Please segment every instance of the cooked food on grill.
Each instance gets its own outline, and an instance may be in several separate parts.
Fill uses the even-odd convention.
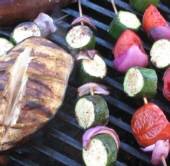
[[[166,39],[170,39],[170,28],[169,24],[154,5],[150,5],[146,10],[143,17],[143,29],[147,32],[148,36],[152,38],[153,40]]]
[[[0,57],[6,55],[8,51],[12,49],[14,47],[13,43],[8,40],[4,38],[0,37]]]
[[[0,78],[0,87],[1,93],[0,105],[1,109],[0,120],[1,124],[0,131],[0,151],[8,150],[16,145],[20,141],[29,136],[42,127],[52,118],[54,117],[61,104],[62,104],[68,81],[73,65],[73,60],[70,54],[66,53],[65,51],[55,44],[43,38],[39,37],[33,37],[23,41],[23,42],[19,44],[8,53],[8,55],[0,58],[0,69],[1,73]]]
[[[26,22],[22,23],[15,27],[15,28],[12,33],[12,37],[11,35],[12,40],[16,43],[18,43],[22,41],[27,38],[34,36],[40,36],[45,37],[52,33],[56,31],[56,27],[52,18],[48,15],[44,13],[40,13],[37,17],[33,22]]]
[[[163,84],[164,82],[163,89],[163,93],[165,97],[169,102],[170,100],[170,68],[168,68],[165,72],[163,79]]]
[[[86,129],[93,126],[100,125],[105,125],[108,123],[109,119],[109,110],[107,104],[105,100],[102,96],[96,95],[90,95],[82,97],[77,101],[75,108],[75,113],[77,121],[81,128]]]
[[[126,72],[129,68],[138,66],[139,67],[146,67],[148,64],[148,57],[144,50],[143,45],[141,40],[137,35],[137,34],[130,30],[127,30],[123,32],[119,38],[115,46],[112,51],[115,59],[113,62],[113,65],[116,70],[120,72]]]
[[[40,12],[49,12],[56,7],[62,7],[62,6],[72,2],[75,2],[76,0],[37,0],[1,0],[0,3],[0,25],[10,25],[15,23],[19,21],[30,20],[34,19]]]
[[[68,45],[71,49],[77,50],[88,49],[93,49],[95,48],[95,44],[96,42],[93,30],[88,26],[86,25],[75,25],[77,26],[73,26],[68,32],[66,36],[66,41]]]
[[[151,60],[152,63],[158,68],[165,68],[169,66],[170,64],[170,41],[166,39],[161,39],[157,41],[153,44],[153,45],[150,52]]]
[[[100,81],[106,76],[107,72],[107,67],[104,60],[103,59],[96,50],[85,50],[87,51],[82,51],[78,54],[77,59],[78,61],[79,59],[78,67],[78,71],[77,73],[79,77],[79,81],[82,83],[85,83],[91,81]]]
[[[121,35],[121,33],[127,29],[129,29],[137,31],[141,25],[141,22],[140,21],[135,14],[132,13],[127,11],[119,11],[117,15],[115,15],[110,25],[109,24],[109,28],[108,31],[111,36],[116,39]]]
[[[133,134],[135,137],[138,143],[145,148],[142,150],[152,152],[152,160],[151,160],[154,165],[156,165],[160,163],[162,156],[165,158],[168,156],[170,148],[169,140],[170,138],[170,124],[163,112],[158,106],[152,103],[147,103],[136,111],[132,118],[131,125]]]
[[[84,133],[83,138],[83,158],[86,166],[108,166],[113,165],[116,161],[120,143],[119,138],[116,132],[112,129],[107,127],[101,126],[97,126],[97,127],[89,129]]]
[[[158,78],[156,73],[155,70],[146,68],[137,67],[133,67],[128,70],[125,76],[124,83],[124,90],[127,95],[131,97],[152,97],[156,94],[157,90],[157,88]]]
[[[156,6],[159,4],[160,0],[130,0],[130,4],[138,11],[140,12],[144,12],[147,7],[152,4]]]

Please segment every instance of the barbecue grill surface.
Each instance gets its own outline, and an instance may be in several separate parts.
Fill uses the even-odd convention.
[[[98,30],[96,33],[97,37],[97,48],[103,56],[107,64],[109,72],[107,76],[104,80],[104,84],[110,87],[111,95],[105,98],[109,105],[110,113],[111,113],[109,126],[115,129],[119,134],[121,141],[120,150],[118,160],[116,163],[117,166],[149,166],[149,155],[141,151],[131,133],[130,122],[132,115],[136,109],[143,104],[142,101],[135,100],[127,97],[123,92],[122,86],[123,76],[112,69],[112,55],[111,50],[114,43],[106,32],[108,26],[114,15],[111,4],[105,0],[82,0],[83,12],[86,15],[92,18]],[[35,135],[26,143],[8,153],[9,161],[9,166],[64,166],[80,166],[84,164],[81,156],[81,139],[83,132],[79,127],[76,122],[74,114],[74,107],[76,99],[76,88],[78,85],[74,72],[69,83],[69,85],[64,103],[56,117],[43,129]],[[77,5],[75,4],[63,9],[63,15],[68,14],[69,16],[65,19],[56,23],[59,27],[59,29],[56,34],[51,36],[50,39],[60,45],[66,48],[66,44],[64,40],[64,36],[70,25],[70,23],[75,17],[79,15]],[[160,81],[158,93],[156,97],[152,101],[159,105],[163,109],[164,109],[168,118],[170,119],[170,105],[163,97],[161,93],[161,80],[163,72],[157,71],[159,75]],[[127,0],[116,0],[116,2],[118,9],[133,11],[133,10],[129,5]],[[141,29],[139,33],[144,42],[145,49],[149,52],[151,44],[146,35]],[[160,3],[159,8],[170,22],[170,8],[164,4]],[[0,31],[0,35],[8,37],[12,29],[11,26],[10,28],[6,28]],[[143,16],[135,12],[140,18]]]

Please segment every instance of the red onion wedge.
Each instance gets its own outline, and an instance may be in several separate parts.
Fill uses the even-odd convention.
[[[111,136],[115,142],[117,147],[117,151],[119,149],[120,143],[119,137],[115,131],[116,130],[103,126],[96,126],[98,127],[91,128],[87,130],[84,134],[82,139],[83,143],[83,148],[87,149],[90,142],[92,138],[96,136],[96,135],[103,134],[107,134]]]
[[[87,83],[83,85],[78,88],[78,94],[80,97],[86,95],[90,93],[93,95],[94,94],[109,95],[109,92],[106,86],[99,84],[91,82],[89,83]]]
[[[152,156],[151,161],[153,165],[159,165],[162,159],[162,157],[167,158],[168,155],[170,151],[170,145],[169,140],[158,140],[156,143],[147,147],[142,149],[141,147],[141,149],[145,152],[152,152]]]
[[[129,68],[134,67],[146,67],[148,64],[148,56],[142,51],[141,50],[138,45],[133,45],[125,52],[127,53],[125,53],[120,56],[116,58],[115,59],[113,63],[113,66],[117,71],[122,72],[126,72]]]
[[[169,41],[170,37],[170,26],[169,25],[167,26],[162,26],[151,29],[148,33],[148,37],[149,36],[155,41],[161,39],[168,39]]]
[[[163,93],[165,97],[169,102],[170,100],[170,68],[168,68],[165,72],[163,79],[164,84],[163,89]]]
[[[45,37],[52,33],[54,33],[56,30],[57,29],[52,18],[48,15],[44,13],[40,13],[36,19],[34,21],[35,24],[37,24],[41,31],[41,35]]]
[[[74,20],[73,21],[71,24],[73,26],[81,23],[81,22],[88,25],[89,26],[95,30],[96,30],[96,27],[90,18],[86,16],[80,16],[82,17],[78,17]]]
[[[80,60],[85,59],[90,60],[94,58],[96,54],[98,54],[96,50],[88,50],[84,51],[80,51],[78,54],[77,53],[76,60]]]

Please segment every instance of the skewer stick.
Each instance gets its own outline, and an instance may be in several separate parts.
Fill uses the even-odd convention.
[[[115,13],[117,16],[118,12],[118,11],[116,7],[115,0],[111,0],[112,5]]]
[[[148,104],[148,101],[146,97],[143,98],[145,104]]]
[[[83,15],[81,3],[81,0],[78,0],[78,5],[80,17],[84,16]],[[81,24],[82,25],[84,25],[82,21]]]
[[[167,166],[167,164],[164,156],[162,156],[161,159],[163,166]]]

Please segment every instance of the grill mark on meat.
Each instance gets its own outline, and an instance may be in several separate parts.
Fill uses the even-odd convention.
[[[9,75],[3,71],[0,71],[0,91],[4,91],[7,84],[8,78],[9,80]]]
[[[26,95],[28,95],[33,96],[38,98],[47,97],[52,98],[54,97],[54,93],[53,92],[49,86],[44,84],[40,81],[33,79],[29,79],[28,83],[27,84]]]
[[[38,112],[43,115],[44,115],[49,118],[53,116],[53,115],[50,109],[45,106],[45,105],[38,103],[34,101],[27,101],[23,109],[25,113],[25,111],[37,110],[35,111]]]
[[[0,61],[0,71],[6,71],[7,69],[8,68],[13,65],[16,59],[11,59],[7,61]]]

